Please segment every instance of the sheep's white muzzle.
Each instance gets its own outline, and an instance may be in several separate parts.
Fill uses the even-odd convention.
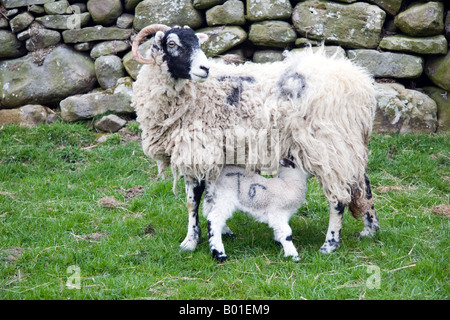
[[[209,74],[209,68],[210,68],[208,60],[206,56],[201,49],[197,49],[192,56],[191,65],[190,75],[192,80],[199,82],[203,82],[208,78]]]

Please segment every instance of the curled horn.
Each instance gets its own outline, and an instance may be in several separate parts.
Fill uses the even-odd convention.
[[[144,58],[140,55],[139,54],[138,49],[139,45],[143,38],[147,36],[155,34],[157,31],[161,31],[165,32],[169,30],[171,28],[167,26],[162,24],[152,24],[142,29],[135,37],[132,44],[132,52],[135,59],[138,63],[145,64],[151,64],[155,63],[153,59],[148,59]]]

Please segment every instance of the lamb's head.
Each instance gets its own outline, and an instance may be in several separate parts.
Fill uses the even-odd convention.
[[[278,176],[283,179],[287,177],[302,181],[307,179],[310,175],[305,171],[301,163],[300,164],[300,165],[296,163],[293,157],[288,157],[290,158],[284,158],[280,160],[280,165],[281,165]]]
[[[162,55],[162,63],[167,63],[167,69],[171,76],[176,79],[190,79],[201,82],[206,80],[209,74],[209,63],[206,56],[200,47],[200,44],[207,40],[208,36],[206,34],[196,33],[189,27],[170,27],[159,24],[155,24],[146,27],[137,34],[133,42],[132,51],[137,62],[145,64],[154,64],[156,60],[143,58],[138,52],[138,47],[143,38],[150,35],[155,35],[153,45],[154,54],[158,54]]]

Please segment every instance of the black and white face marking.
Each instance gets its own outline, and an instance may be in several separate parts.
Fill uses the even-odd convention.
[[[191,28],[185,28],[175,27],[165,33],[158,31],[155,36],[155,43],[164,53],[163,59],[167,63],[168,69],[173,78],[178,79],[190,79],[201,82],[206,80],[209,74],[209,63],[204,53],[200,48],[200,44],[207,40],[207,36],[203,34],[196,34]]]

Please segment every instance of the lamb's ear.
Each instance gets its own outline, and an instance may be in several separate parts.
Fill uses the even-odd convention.
[[[199,40],[199,44],[201,45],[202,44],[206,41],[207,41],[208,37],[208,35],[204,33],[196,33],[196,37],[197,36]]]
[[[286,158],[284,158],[280,160],[280,165],[284,167],[289,167],[295,169],[296,167],[295,163],[292,161]]]
[[[157,31],[154,37],[154,44],[156,44],[160,49],[162,46],[162,40],[165,34],[165,33],[161,31]]]

